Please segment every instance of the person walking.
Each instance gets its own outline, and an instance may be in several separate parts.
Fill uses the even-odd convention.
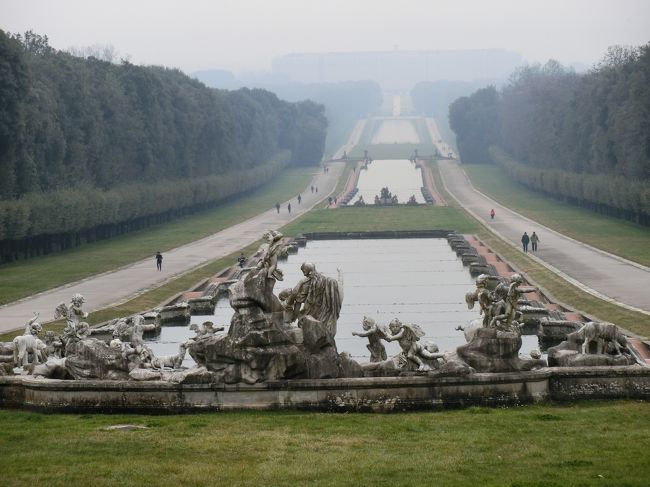
[[[163,257],[159,250],[156,254],[155,258],[157,267],[157,270],[160,271],[162,270],[162,263]]]
[[[525,231],[521,238],[522,245],[523,249],[523,251],[527,253],[528,246],[530,239],[530,238],[527,233]]]
[[[237,260],[238,260],[239,267],[242,268],[244,267],[246,259],[243,253],[243,251],[238,258]]]
[[[298,204],[301,204],[301,200],[302,200],[300,193],[297,198]]]
[[[291,213],[291,205],[289,202],[287,206],[288,212],[290,215]]]
[[[537,245],[539,241],[539,237],[538,236],[534,231],[530,237],[530,240],[533,253],[534,252],[536,252],[538,247]]]
[[[279,214],[280,212],[280,206],[279,202],[276,202],[276,205],[275,205],[277,213]]]
[[[493,209],[492,208],[490,212],[491,220],[494,220],[495,214],[495,210]]]
[[[311,185],[311,193],[314,193],[314,187],[315,186]]]

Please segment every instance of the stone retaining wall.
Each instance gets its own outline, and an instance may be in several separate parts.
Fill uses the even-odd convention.
[[[551,368],[521,373],[473,374],[462,377],[437,377],[415,376],[374,378],[276,381],[251,385],[197,384],[177,384],[158,381],[146,382],[124,381],[73,381],[12,377],[0,377],[0,407],[12,407],[47,412],[169,413],[250,409],[255,410],[291,409],[342,412],[348,411],[391,412],[411,410],[433,410],[474,406],[504,407],[549,400],[560,401],[572,401],[588,399],[650,399],[650,368],[638,366],[621,367]]]

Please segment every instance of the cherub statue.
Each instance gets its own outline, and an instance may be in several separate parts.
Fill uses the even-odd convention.
[[[37,321],[39,315],[38,311],[33,313],[33,318],[29,320],[25,327],[24,335],[38,335],[42,330],[42,326]]]
[[[523,283],[523,277],[519,274],[513,274],[511,277],[511,282],[504,300],[505,305],[503,311],[499,314],[493,314],[489,325],[507,331],[518,330],[518,324],[516,320],[520,319],[522,313],[518,311],[518,302],[520,295],[524,292],[529,292],[535,290],[534,286],[522,288],[518,287]]]
[[[156,324],[145,324],[144,316],[137,314],[130,317],[126,320],[128,324],[131,324],[132,328],[130,344],[136,348],[140,347],[140,348],[144,347],[144,341],[143,336],[145,331],[150,331],[156,328]]]
[[[416,324],[403,324],[399,319],[395,318],[390,322],[389,327],[391,334],[384,339],[387,341],[398,341],[399,344],[408,362],[414,363],[417,367],[417,371],[428,371],[432,368],[422,360],[424,358],[429,360],[438,359],[444,359],[444,354],[432,352],[428,350],[418,342],[425,334],[423,330]]]
[[[366,316],[363,317],[362,326],[365,332],[352,332],[352,336],[367,337],[369,342],[367,348],[370,352],[370,362],[380,362],[387,359],[387,354],[384,346],[381,342],[382,339],[386,339],[386,336],[390,333],[382,326],[376,324],[375,320]]]
[[[82,306],[85,301],[83,295],[76,293],[71,297],[71,303],[69,307],[64,303],[60,303],[55,310],[54,319],[65,318],[66,322],[63,333],[63,339],[66,344],[66,354],[68,354],[68,343],[74,344],[81,338],[77,330],[77,329],[81,322],[81,320],[87,318],[88,314],[82,310]],[[84,331],[82,333],[84,339],[89,334]],[[86,322],[86,328],[89,326]]]
[[[70,307],[66,306],[65,303],[60,303],[55,310],[55,319],[64,318],[68,321],[73,322],[75,325],[83,319],[87,318],[88,314],[82,310],[82,306],[85,301],[83,295],[77,293],[72,296]]]
[[[494,302],[494,297],[487,288],[487,284],[488,276],[485,274],[480,274],[476,280],[476,290],[466,294],[465,298],[467,303],[468,309],[473,309],[475,303],[478,302],[480,309],[480,314],[483,315],[483,326],[487,327],[491,321],[492,315],[492,310]]]
[[[267,241],[267,244],[265,244],[264,253],[258,264],[258,268],[263,268],[267,269],[267,277],[272,278],[278,281],[283,281],[283,274],[281,270],[277,268],[278,258],[286,254],[287,250],[287,246],[282,243],[283,234],[274,230],[265,231],[264,237]]]

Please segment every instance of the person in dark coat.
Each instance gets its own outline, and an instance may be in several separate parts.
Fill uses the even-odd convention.
[[[156,254],[155,258],[157,267],[157,270],[160,271],[162,270],[162,263],[163,257],[159,251]]]
[[[525,231],[521,238],[522,245],[524,253],[525,252],[527,252],[528,245],[530,240],[530,238]]]

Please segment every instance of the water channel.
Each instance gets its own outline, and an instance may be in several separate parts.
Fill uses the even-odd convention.
[[[358,192],[353,203],[361,196],[367,204],[373,204],[375,196],[380,194],[382,187],[388,187],[391,193],[397,196],[399,204],[405,204],[411,196],[415,196],[417,203],[425,203],[421,190],[423,185],[422,170],[409,161],[405,160],[375,160],[369,164],[367,169],[361,170],[357,184]]]
[[[478,316],[477,310],[468,311],[463,295],[474,288],[473,279],[444,239],[425,238],[421,239],[331,240],[308,241],[307,246],[280,264],[286,280],[276,283],[275,293],[295,285],[302,276],[299,267],[303,261],[314,262],[318,271],[332,277],[340,276],[345,294],[336,339],[338,351],[347,351],[358,361],[366,361],[369,356],[366,339],[351,336],[351,331],[362,331],[361,322],[365,315],[384,325],[396,317],[404,322],[418,323],[427,334],[422,340],[435,342],[441,350],[451,351],[465,342],[462,332],[454,330],[459,325],[464,325]],[[170,355],[178,352],[178,344],[195,335],[187,326],[164,326],[159,336],[150,340],[148,344],[157,355]],[[218,301],[214,316],[192,316],[191,323],[201,323],[210,319],[214,324],[228,327],[233,311],[226,296]],[[537,347],[536,337],[524,337],[523,353]],[[395,343],[385,343],[389,355],[398,354],[399,346]],[[194,363],[188,354],[184,365],[190,366]]]
[[[378,129],[373,136],[371,144],[417,144],[421,142],[412,120],[396,118],[394,119],[387,119],[383,120]]]

